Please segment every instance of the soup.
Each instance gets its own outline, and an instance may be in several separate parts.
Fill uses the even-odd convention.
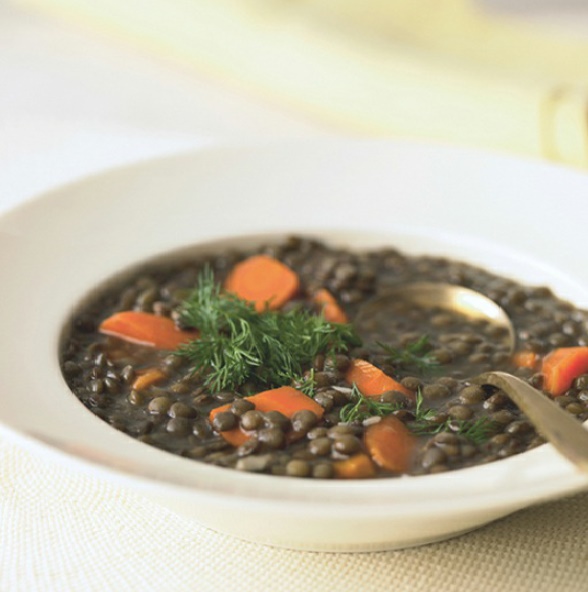
[[[144,443],[191,459],[233,469],[283,476],[329,479],[378,478],[437,473],[495,461],[537,446],[544,442],[523,414],[499,388],[471,384],[471,378],[487,370],[503,370],[517,375],[544,392],[581,421],[588,419],[588,342],[586,313],[557,298],[547,287],[527,286],[463,262],[432,256],[409,256],[392,247],[362,253],[297,236],[253,249],[225,250],[145,265],[101,286],[74,314],[64,336],[60,355],[63,374],[72,392],[93,413],[113,427]],[[396,287],[424,281],[448,283],[472,288],[493,300],[508,313],[516,331],[516,350],[512,352],[505,329],[487,321],[475,321],[441,308],[425,309],[412,302],[392,301],[382,310],[372,304]]]

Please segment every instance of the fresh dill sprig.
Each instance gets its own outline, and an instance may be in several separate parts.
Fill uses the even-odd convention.
[[[298,377],[294,377],[292,381],[292,385],[296,388],[301,391],[305,394],[310,397],[314,397],[316,393],[316,387],[315,372],[313,368],[312,368],[303,375]]]
[[[362,421],[370,417],[377,416],[382,417],[400,409],[403,407],[401,403],[385,403],[363,395],[354,383],[350,395],[350,402],[343,406],[339,413],[340,422],[349,423],[356,421]]]
[[[441,432],[449,432],[463,436],[475,444],[480,445],[486,442],[496,431],[497,423],[486,416],[473,420],[457,420],[449,418],[439,423],[433,420],[439,411],[424,406],[424,399],[419,388],[416,395],[415,408],[411,410],[415,418],[406,425],[416,436],[432,436]],[[402,403],[385,403],[363,395],[354,383],[349,397],[351,401],[341,408],[339,415],[340,422],[349,423],[356,421],[362,421],[374,416],[383,417],[403,408]]]
[[[439,365],[437,360],[430,352],[431,348],[428,336],[424,335],[415,341],[408,343],[404,348],[396,348],[384,343],[378,341],[377,345],[384,350],[390,363],[405,370],[409,370],[424,371],[429,370]]]
[[[494,421],[487,417],[483,417],[473,420],[460,420],[448,418],[443,421],[438,423],[433,421],[438,411],[428,408],[424,408],[422,394],[419,389],[416,396],[415,419],[407,424],[409,428],[414,434],[421,436],[431,436],[443,432],[449,432],[463,436],[475,444],[480,445],[486,442],[495,433],[498,424]]]
[[[433,408],[424,408],[424,398],[422,392],[420,388],[418,388],[416,393],[415,400],[415,407],[414,414],[415,418],[412,423],[422,423],[429,422],[436,416],[436,412]]]
[[[316,315],[302,308],[297,308],[284,312],[272,310],[256,311],[253,305],[231,294],[222,292],[210,268],[205,268],[199,275],[196,288],[180,307],[181,322],[198,330],[199,338],[180,347],[177,354],[187,357],[193,366],[193,371],[203,375],[206,385],[216,391],[228,389],[235,390],[246,381],[252,381],[262,387],[268,388],[286,385],[302,375],[310,367],[315,356],[320,353],[330,355],[347,351],[350,347],[361,344],[352,325],[327,322],[322,315]]]
[[[469,420],[463,420],[460,424],[457,432],[476,444],[482,444],[489,440],[496,432],[498,425],[496,422],[488,417],[482,417],[473,421]]]
[[[497,425],[494,421],[487,417],[483,417],[473,420],[463,420],[449,419],[439,424],[422,422],[411,422],[409,425],[410,430],[417,435],[422,436],[434,435],[443,432],[449,432],[463,436],[472,442],[478,445],[485,443],[491,436],[495,434]]]

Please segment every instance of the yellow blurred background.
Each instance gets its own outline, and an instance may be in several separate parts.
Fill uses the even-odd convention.
[[[292,109],[300,110],[346,134],[409,136],[482,147],[532,156],[580,167],[588,167],[588,39],[507,16],[469,0],[17,0],[18,5],[40,9],[223,78]]]

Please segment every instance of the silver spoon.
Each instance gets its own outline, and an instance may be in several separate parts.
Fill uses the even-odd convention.
[[[556,450],[582,471],[588,473],[588,433],[579,422],[548,397],[522,380],[505,372],[493,371],[483,373],[469,380],[474,384],[495,386],[505,392],[525,414],[534,426],[539,434],[553,445]],[[501,328],[507,339],[509,352],[514,352],[516,344],[516,336],[513,325],[505,311],[493,301],[480,293],[470,289],[450,284],[421,282],[394,287],[367,304],[360,312],[357,320],[359,324],[374,314],[381,314],[390,303],[409,302],[424,308],[437,308],[461,314],[472,320],[485,320]]]

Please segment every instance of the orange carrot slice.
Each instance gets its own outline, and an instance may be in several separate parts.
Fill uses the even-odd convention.
[[[562,395],[571,387],[574,380],[582,374],[588,372],[588,346],[579,346],[575,347],[559,348],[549,353],[543,360],[541,370],[543,377],[543,388],[554,397]]]
[[[376,469],[371,459],[364,453],[359,453],[343,460],[337,461],[333,464],[336,477],[342,479],[357,479],[374,477],[376,473]]]
[[[132,389],[139,391],[145,389],[154,384],[161,381],[167,377],[167,376],[161,369],[157,368],[150,368],[146,370],[141,372],[140,372],[136,379],[132,382]]]
[[[530,351],[518,351],[513,356],[513,362],[516,367],[521,368],[525,368],[534,369],[538,367],[539,361],[539,356],[537,353]]]
[[[263,412],[278,411],[290,418],[298,411],[305,409],[313,412],[320,418],[324,414],[324,409],[311,398],[294,388],[289,386],[283,386],[278,388],[267,390],[246,398],[249,401],[255,405],[255,409]],[[235,446],[243,444],[250,436],[239,427],[220,433],[228,442]],[[230,410],[231,403],[216,408],[211,411],[208,418],[212,421],[218,412]]]
[[[298,275],[283,263],[267,255],[255,255],[235,265],[225,282],[225,289],[239,297],[254,304],[256,309],[259,313],[268,307],[272,309],[279,309],[298,292],[300,284]]]
[[[346,314],[338,303],[334,296],[326,289],[322,288],[315,293],[313,297],[313,301],[322,308],[322,312],[325,319],[330,322],[337,323],[348,323],[348,318]]]
[[[378,422],[369,426],[366,430],[364,436],[365,445],[373,461],[382,468],[395,473],[406,473],[410,466],[416,443],[416,439],[403,422],[391,414],[383,418]]]
[[[364,396],[371,397],[378,396],[387,391],[398,391],[410,398],[414,399],[414,393],[409,390],[397,381],[387,375],[381,370],[367,361],[359,359],[353,359],[346,372],[345,377],[346,381],[351,384],[355,384],[359,390]]]
[[[254,403],[256,409],[263,412],[275,410],[280,412],[290,418],[298,411],[305,409],[314,412],[320,419],[324,412],[324,408],[311,398],[295,388],[288,386],[283,386],[278,388],[267,390],[247,398],[248,401]]]
[[[153,314],[139,311],[124,311],[115,314],[103,321],[99,327],[101,333],[119,338],[126,341],[159,349],[174,350],[182,344],[197,338],[198,334],[194,331],[185,331],[179,330],[171,319]]]

